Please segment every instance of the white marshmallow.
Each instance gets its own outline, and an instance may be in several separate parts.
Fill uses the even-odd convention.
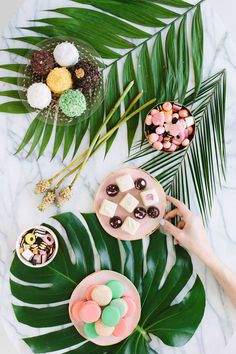
[[[33,258],[34,254],[28,249],[25,249],[27,250],[23,250],[25,251],[21,254],[23,258],[27,260],[28,261],[29,261]]]
[[[116,178],[116,182],[121,192],[125,192],[135,187],[134,182],[131,176],[132,175],[127,174]]]
[[[194,125],[194,118],[192,116],[188,116],[190,117],[185,118],[185,120],[187,128],[193,125]]]
[[[139,201],[129,193],[127,193],[122,199],[119,204],[124,208],[127,212],[132,213],[139,203]]]
[[[159,202],[159,198],[155,189],[149,189],[140,193],[140,195],[142,199],[144,205],[146,206],[150,206]]]
[[[104,199],[99,210],[99,212],[100,214],[105,216],[112,217],[114,216],[117,208],[117,204],[110,201],[106,199]]]
[[[131,235],[135,235],[135,234],[140,226],[140,225],[141,224],[132,218],[128,216],[124,221],[121,227],[121,229]]]

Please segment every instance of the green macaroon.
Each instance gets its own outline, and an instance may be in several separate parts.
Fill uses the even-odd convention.
[[[67,91],[62,94],[59,100],[59,106],[63,113],[67,116],[72,118],[75,117],[81,116],[85,111],[87,106],[85,97],[81,91],[79,90],[72,90],[72,89]]]
[[[121,317],[120,314],[120,310],[115,306],[109,305],[103,309],[101,318],[103,323],[107,326],[112,327],[116,326],[119,322]]]
[[[121,297],[122,295],[123,297],[124,292],[124,288],[123,284],[118,281],[114,280],[111,280],[113,281],[109,281],[106,285],[112,290],[112,297],[113,299],[117,299]]]
[[[84,330],[84,332],[86,336],[87,337],[91,339],[98,337],[98,335],[95,329],[95,323],[85,323],[83,328]]]

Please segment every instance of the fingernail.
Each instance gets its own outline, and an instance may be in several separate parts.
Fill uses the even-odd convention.
[[[159,223],[160,223],[161,227],[162,226],[165,224],[165,220],[163,219],[161,219]]]

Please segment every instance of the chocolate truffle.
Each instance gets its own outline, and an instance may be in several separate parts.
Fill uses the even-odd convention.
[[[53,92],[58,95],[63,93],[64,91],[69,90],[72,86],[72,79],[71,74],[68,69],[67,70],[64,66],[63,68],[54,68],[49,74],[46,81],[48,86],[51,90]]]
[[[138,190],[142,190],[146,188],[146,181],[142,178],[140,178],[136,180],[135,183],[135,188]]]
[[[146,208],[141,207],[137,207],[136,209],[135,207],[134,214],[135,218],[139,219],[143,219],[146,215],[147,213],[145,209]]]
[[[116,216],[115,216],[111,218],[110,221],[110,226],[115,229],[119,228],[120,226],[121,228],[122,222],[122,221],[120,217]]]
[[[76,88],[80,88],[81,89],[83,93],[92,92],[98,87],[100,80],[100,76],[101,76],[96,65],[90,61],[85,59],[82,59],[77,63],[73,69],[72,75],[74,84]]]
[[[81,91],[77,90],[69,90],[64,93],[61,96],[59,100],[59,106],[65,115],[69,117],[77,117],[84,113],[86,109],[86,102],[85,97]]]
[[[53,55],[49,52],[45,50],[41,50],[34,52],[31,59],[31,66],[34,73],[40,76],[44,76],[48,74],[54,67],[55,62],[54,59]]]
[[[116,196],[119,192],[119,187],[115,184],[111,184],[107,186],[106,191],[107,195],[111,197],[112,197]]]
[[[152,206],[148,208],[147,212],[149,217],[153,218],[157,218],[159,216],[160,212],[158,208],[153,206]]]

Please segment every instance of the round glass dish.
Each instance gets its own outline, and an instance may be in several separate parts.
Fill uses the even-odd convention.
[[[149,112],[146,117],[144,125],[144,131],[148,142],[152,145],[154,149],[165,152],[170,153],[179,151],[187,148],[192,140],[195,134],[195,120],[193,116],[191,111],[186,107],[178,103],[171,101],[173,102],[168,102],[160,103],[154,106]]]
[[[89,118],[98,108],[103,101],[105,96],[102,71],[105,67],[101,57],[89,44],[71,37],[53,37],[45,40],[37,44],[38,49],[29,51],[27,57],[28,62],[19,72],[18,84],[20,97],[23,103],[30,112],[34,111],[41,114],[37,115],[39,119],[52,124],[56,121],[58,125],[71,125],[77,123],[78,121],[83,121]],[[52,100],[50,104],[47,108],[41,110],[32,108],[27,101],[27,89],[34,83],[46,83],[46,77],[41,77],[34,73],[30,64],[33,53],[39,50],[45,50],[52,53],[57,45],[64,42],[68,42],[74,44],[79,53],[79,60],[86,60],[96,65],[100,74],[100,78],[98,86],[94,90],[86,93],[83,92],[86,100],[86,110],[80,116],[72,117],[66,116],[59,107],[59,100],[60,96],[52,93]],[[57,63],[54,67],[60,67]],[[67,69],[72,71],[73,67]]]

